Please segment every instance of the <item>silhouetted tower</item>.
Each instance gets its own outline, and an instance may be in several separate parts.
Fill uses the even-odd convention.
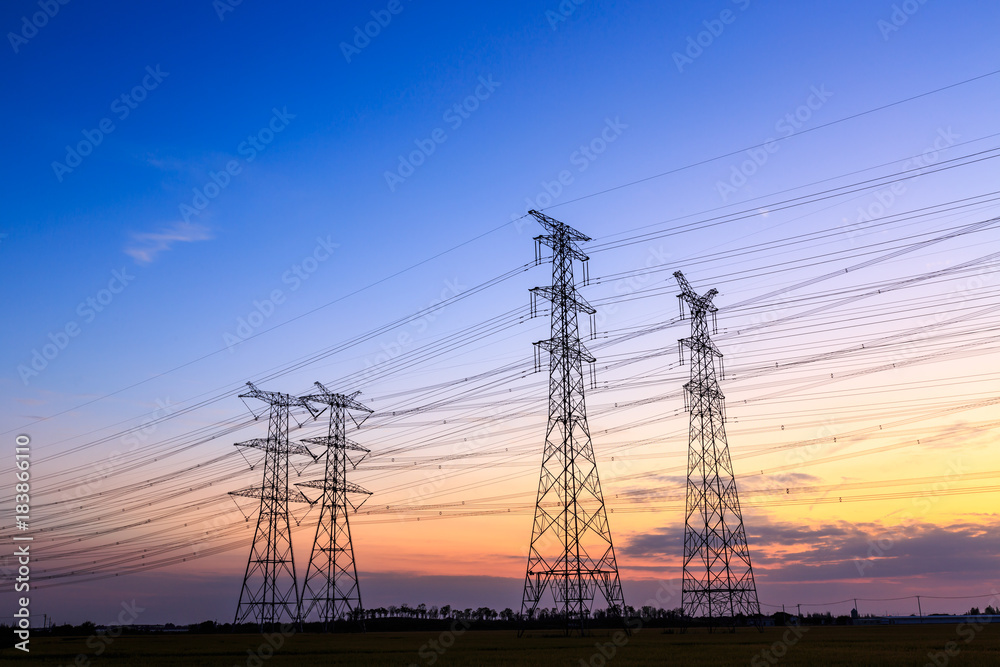
[[[743,615],[758,624],[759,604],[725,429],[724,397],[720,390],[715,368],[715,358],[723,356],[710,338],[707,319],[712,314],[714,331],[717,308],[711,303],[718,291],[714,289],[699,297],[680,271],[673,273],[683,292],[678,296],[683,318],[684,302],[688,304],[692,321],[691,336],[678,342],[691,350],[690,381],[684,385],[686,409],[690,412],[683,564],[682,610],[688,617],[713,619]]]
[[[540,258],[541,244],[552,248],[552,286],[532,288],[532,304],[539,295],[551,301],[551,339],[535,342],[537,349],[548,350],[550,357],[549,414],[522,603],[522,619],[532,618],[545,590],[549,589],[565,616],[568,631],[575,626],[581,628],[599,588],[613,613],[622,614],[624,603],[616,560],[585,409],[583,362],[595,362],[579,338],[578,312],[594,314],[594,309],[577,293],[573,273],[574,259],[582,262],[585,276],[587,257],[577,245],[591,239],[561,222],[533,210],[532,214],[549,234],[536,237],[536,258]]]
[[[239,398],[255,398],[268,403],[270,407],[268,438],[236,443],[237,447],[255,448],[264,451],[262,485],[231,492],[231,495],[260,499],[258,519],[234,622],[241,623],[252,620],[261,625],[297,620],[300,602],[293,555],[289,516],[289,502],[310,502],[300,491],[288,489],[288,459],[291,454],[300,454],[315,459],[306,447],[289,441],[288,422],[291,409],[298,406],[305,409],[313,416],[317,416],[312,407],[302,399],[286,394],[260,390],[248,382],[249,391]]]
[[[366,417],[373,411],[355,400],[360,391],[348,395],[333,393],[317,381],[318,393],[303,397],[308,401],[325,405],[330,409],[328,436],[318,438],[308,438],[303,441],[326,447],[326,462],[324,479],[299,483],[295,486],[322,490],[321,507],[317,529],[303,586],[301,619],[306,620],[315,609],[319,620],[329,627],[333,620],[353,618],[363,625],[362,604],[349,523],[348,505],[356,511],[364,501],[355,507],[348,494],[366,494],[365,500],[372,493],[346,480],[348,464],[353,470],[370,451],[346,438],[346,421],[350,410],[364,412]],[[361,453],[357,460],[350,458],[349,451]]]

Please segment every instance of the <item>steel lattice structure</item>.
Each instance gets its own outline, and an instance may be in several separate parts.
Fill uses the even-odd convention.
[[[678,342],[691,350],[690,381],[684,385],[686,405],[690,415],[683,564],[682,605],[684,614],[693,619],[707,619],[711,626],[714,619],[729,617],[733,623],[741,615],[758,624],[760,611],[749,550],[725,430],[724,397],[719,387],[714,360],[723,356],[710,338],[708,314],[715,318],[717,308],[711,303],[718,290],[712,289],[702,296],[697,295],[679,270],[673,274],[683,291],[679,295],[682,316],[686,302],[691,316],[691,336]]]
[[[354,506],[348,494],[365,494],[366,498],[372,493],[346,480],[348,463],[353,470],[370,451],[346,438],[346,421],[349,410],[372,413],[370,409],[354,400],[360,392],[348,395],[333,393],[317,381],[318,393],[303,397],[308,401],[324,405],[330,409],[329,428],[327,437],[304,439],[304,442],[320,445],[326,448],[325,475],[323,479],[299,483],[295,486],[322,490],[320,516],[303,586],[301,616],[304,621],[315,611],[318,618],[329,628],[332,621],[340,619],[355,619],[363,626],[363,610],[349,523],[348,505],[356,511],[360,505]],[[355,461],[349,456],[348,451],[359,452],[361,456]]]
[[[552,248],[552,286],[533,288],[531,297],[543,296],[551,302],[551,338],[534,344],[550,353],[549,414],[522,603],[521,622],[532,618],[545,590],[550,590],[565,616],[567,633],[576,626],[582,630],[597,590],[601,591],[612,613],[621,614],[624,609],[624,599],[585,409],[583,362],[595,362],[580,340],[577,314],[584,312],[592,315],[595,311],[577,292],[573,275],[574,260],[580,260],[586,270],[587,257],[577,245],[591,239],[563,223],[533,210],[532,214],[549,234],[536,237],[536,258],[541,244]]]
[[[289,516],[289,502],[310,502],[300,491],[288,489],[288,462],[290,454],[300,454],[314,458],[306,447],[289,441],[288,430],[289,413],[293,407],[304,407],[311,415],[316,416],[313,407],[300,398],[285,394],[260,390],[248,381],[249,391],[239,397],[260,399],[270,405],[268,438],[236,443],[237,447],[255,448],[264,451],[262,483],[260,487],[251,487],[229,493],[236,496],[260,499],[258,519],[234,622],[241,623],[252,620],[263,626],[284,621],[297,621],[300,601],[294,563]]]

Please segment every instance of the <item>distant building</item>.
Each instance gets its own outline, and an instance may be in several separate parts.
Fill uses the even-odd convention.
[[[925,624],[955,624],[970,623],[981,624],[1000,623],[1000,615],[947,615],[911,616],[890,616],[856,617],[852,614],[853,622],[857,625],[902,625]]]

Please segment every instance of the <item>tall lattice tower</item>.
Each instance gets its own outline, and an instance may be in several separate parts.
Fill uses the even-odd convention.
[[[759,624],[759,604],[725,429],[724,397],[719,387],[714,358],[723,356],[709,337],[708,314],[712,315],[714,327],[717,308],[711,303],[718,291],[714,289],[699,297],[680,271],[673,273],[683,291],[679,296],[682,317],[687,302],[692,322],[690,337],[680,341],[691,353],[690,381],[684,385],[686,407],[690,412],[683,564],[682,607],[685,614],[692,619],[706,618],[711,626],[714,619],[728,617],[735,622],[737,616],[742,615]]]
[[[298,483],[296,486],[322,490],[320,517],[303,586],[301,619],[306,620],[315,611],[318,618],[328,628],[335,619],[356,619],[363,626],[363,609],[350,530],[348,506],[356,511],[364,501],[355,507],[348,494],[365,494],[365,501],[372,493],[346,480],[348,464],[353,470],[370,451],[349,440],[346,435],[346,422],[350,411],[364,412],[366,417],[373,411],[356,401],[359,391],[349,395],[333,393],[317,381],[318,393],[303,397],[309,401],[327,406],[330,410],[328,435],[320,438],[308,438],[303,441],[326,447],[325,474],[324,479]],[[356,461],[349,455],[349,451],[358,453]]]
[[[540,257],[542,243],[552,249],[552,286],[532,289],[532,300],[541,295],[551,302],[551,338],[535,343],[537,348],[547,350],[550,356],[549,413],[522,603],[522,620],[531,619],[546,589],[550,590],[565,616],[567,633],[574,627],[582,628],[598,588],[612,612],[620,615],[624,609],[624,599],[585,409],[583,362],[595,362],[579,338],[578,313],[594,314],[594,310],[577,292],[573,274],[574,260],[585,263],[588,258],[577,245],[591,239],[561,222],[533,210],[532,214],[549,234],[536,237],[536,257]]]
[[[303,399],[286,394],[260,390],[248,381],[249,391],[239,398],[254,398],[268,403],[270,407],[268,435],[266,439],[256,439],[236,444],[236,446],[254,448],[264,451],[262,485],[234,491],[231,495],[260,499],[258,519],[234,622],[241,623],[254,620],[262,626],[287,620],[297,621],[300,601],[294,563],[289,516],[289,502],[310,502],[300,491],[289,489],[288,479],[289,455],[299,454],[314,458],[305,446],[290,442],[288,434],[289,415],[292,408],[301,407],[316,417],[313,407]]]

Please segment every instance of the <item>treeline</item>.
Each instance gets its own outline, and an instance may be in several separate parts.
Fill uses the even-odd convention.
[[[370,630],[375,631],[447,629],[457,622],[465,629],[514,629],[522,624],[521,615],[508,607],[498,611],[489,607],[459,608],[449,605],[437,606],[400,604],[361,610],[349,617],[341,617],[331,623],[307,622],[301,625],[284,623],[267,627],[271,632],[293,627],[295,631],[317,632]],[[112,626],[118,634],[152,634],[186,632],[205,634],[258,633],[261,629],[257,623],[219,623],[212,621],[183,625],[170,623],[159,625],[100,626],[88,621],[78,625],[66,624],[31,629],[34,634],[57,636],[102,635]],[[615,627],[627,622],[633,625],[637,622],[649,627],[681,627],[707,624],[707,620],[685,617],[680,608],[665,609],[649,606],[637,608],[627,605],[621,614],[611,609],[597,609],[585,617],[585,625],[592,628]],[[851,625],[858,618],[877,618],[872,614],[834,616],[828,612],[804,614],[800,618],[788,613],[778,612],[760,619],[769,625],[799,625],[810,626],[833,625]],[[565,616],[556,608],[539,607],[532,618],[522,623],[535,628],[565,628]],[[963,615],[1000,615],[1000,609],[988,605],[984,610],[974,606]],[[741,616],[736,619],[737,626],[753,625],[753,619]],[[0,623],[0,636],[13,636],[9,625]],[[952,615],[933,613],[927,616],[939,617]],[[0,646],[13,645],[8,642],[0,642]]]
[[[983,614],[988,615],[995,615],[1000,614],[1000,610],[991,606],[987,606],[984,612],[980,612],[980,607],[973,607],[966,613],[969,615],[979,615]]]
[[[520,620],[520,614],[508,607],[499,612],[489,607],[469,608],[463,609],[449,605],[427,607],[424,603],[412,607],[406,603],[398,606],[381,607],[363,610],[357,617],[366,620],[373,620],[393,618],[432,620],[499,621],[511,622]],[[681,609],[663,609],[647,606],[637,609],[631,606],[626,606],[623,613],[617,613],[609,609],[599,609],[587,614],[586,618],[596,620],[611,618],[620,619],[623,615],[627,618],[672,619],[681,617]],[[538,607],[533,618],[540,620],[563,617],[557,607],[550,608]]]
[[[295,630],[310,632],[371,630],[376,631],[448,629],[459,623],[463,629],[515,629],[522,623],[521,615],[510,608],[499,610],[484,606],[476,608],[460,608],[449,605],[433,606],[422,604],[413,606],[405,604],[375,607],[358,611],[348,617],[341,617],[330,623],[306,622],[302,624],[278,623],[268,625],[265,629],[270,632]],[[121,634],[131,635],[187,632],[205,634],[257,633],[262,630],[258,623],[224,623],[208,620],[198,623],[182,625],[177,624],[105,626],[88,621],[78,625],[65,624],[33,629],[34,634],[59,636],[102,635],[113,629],[116,635]],[[647,606],[637,609],[627,605],[622,612],[610,609],[596,609],[585,617],[586,627],[619,627],[628,619],[640,619],[643,625],[667,626],[681,623],[683,616],[680,609],[663,609]],[[557,608],[540,607],[526,623],[535,628],[565,628],[565,618]],[[0,623],[0,633],[7,634],[8,627]]]

